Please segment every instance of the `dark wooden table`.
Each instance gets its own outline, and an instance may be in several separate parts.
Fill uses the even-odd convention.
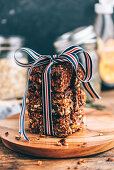
[[[78,165],[78,169],[85,170],[83,169],[92,170],[113,170],[114,168],[114,161],[107,161],[108,158],[113,158],[114,160],[114,149],[112,149],[106,152],[92,156],[82,158],[63,159],[40,159],[35,157],[29,156],[14,152],[8,149],[0,142],[0,170],[9,169],[19,169],[24,170],[35,169],[39,169],[44,170],[42,169],[49,170],[65,170],[70,169],[72,170],[77,168],[77,165]],[[104,110],[110,112],[114,114],[114,90],[112,91],[103,92],[101,96],[102,96],[102,100],[98,101],[96,101],[96,104],[98,104],[102,105],[106,107]],[[85,161],[85,163],[83,163],[80,165],[76,164],[78,163],[79,159],[84,159]],[[38,161],[42,161],[40,166],[38,165]]]

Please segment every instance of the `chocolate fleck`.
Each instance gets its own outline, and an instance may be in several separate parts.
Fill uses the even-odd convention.
[[[16,135],[15,138],[16,140],[20,140],[21,138],[21,136]]]

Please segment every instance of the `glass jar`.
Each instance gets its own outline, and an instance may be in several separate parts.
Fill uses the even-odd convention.
[[[23,39],[20,37],[12,37],[8,38],[0,37],[0,100],[16,98],[22,98],[23,94],[24,94],[27,78],[27,69],[22,67],[20,67],[15,63],[14,56],[16,50],[22,47],[23,43]],[[17,56],[21,62],[27,63],[27,58],[26,54],[23,53],[19,51],[17,51]]]
[[[95,27],[94,25],[98,38],[98,50],[100,58],[100,63],[99,68],[100,74],[102,81],[102,85],[103,89],[112,88],[114,88],[114,25],[112,16],[113,12],[113,7],[109,1],[105,0],[99,0],[99,3],[96,3],[95,6],[95,11],[97,15],[96,18]],[[111,0],[110,1],[111,3]]]
[[[95,31],[93,26],[91,25],[87,27],[80,27],[76,29],[73,31],[66,33],[57,39],[57,40],[54,44],[55,47],[57,51],[58,52],[60,53],[61,52],[67,48],[72,45],[78,45],[85,49],[90,55],[92,59],[93,67],[93,74],[92,78],[90,82],[91,82],[92,86],[97,93],[100,94],[101,90],[101,81],[99,73],[99,57],[97,53],[97,39]],[[85,65],[85,59],[82,53],[81,54],[77,54],[79,55],[79,59],[82,64]],[[93,101],[89,94],[86,91],[87,101],[87,102],[91,102]]]

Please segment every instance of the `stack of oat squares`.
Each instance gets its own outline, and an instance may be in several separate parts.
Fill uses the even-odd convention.
[[[57,64],[59,63],[57,63],[52,66],[51,71],[51,91],[52,107],[52,111],[53,127],[54,135],[58,137],[66,137],[71,134],[82,129],[85,119],[84,106],[86,102],[86,96],[84,92],[80,87],[81,83],[79,79],[77,77],[73,67],[71,63],[65,62]],[[43,114],[42,93],[42,73],[46,66],[47,65],[43,65],[41,66],[35,67],[33,68],[30,76],[30,80],[28,92],[28,105],[27,107],[29,119],[29,128],[31,133],[37,133],[41,135],[42,135],[44,131],[43,122]],[[83,78],[83,76],[80,68],[79,66],[77,71],[78,77]]]

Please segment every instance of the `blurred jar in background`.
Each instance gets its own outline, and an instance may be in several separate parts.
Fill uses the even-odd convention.
[[[95,12],[97,13],[95,25],[95,30],[97,34],[98,38],[98,51],[100,58],[100,63],[99,67],[100,75],[102,80],[103,88],[114,88],[114,25],[112,17],[113,9],[113,5],[111,5],[112,0],[99,0],[99,3],[95,4]]]
[[[27,69],[22,67],[20,67],[15,63],[14,59],[14,55],[15,51],[21,47],[22,47],[23,43],[23,39],[20,37],[12,37],[8,38],[0,37],[0,100],[7,99],[18,98],[22,98],[23,94],[24,94],[27,78]],[[27,58],[26,54],[19,51],[18,50],[16,56],[17,56],[20,62],[28,63],[27,62]]]
[[[78,28],[71,32],[66,33],[57,39],[57,40],[54,44],[56,51],[60,53],[61,52],[67,48],[72,45],[78,45],[85,49],[90,55],[92,59],[93,67],[93,74],[92,78],[90,82],[91,82],[92,86],[99,95],[101,91],[101,81],[99,73],[99,56],[97,54],[97,39],[96,34],[94,30],[93,26],[89,26],[87,27],[82,27]],[[78,54],[80,62],[84,65],[85,65],[85,59],[82,53],[81,53],[79,54]],[[93,101],[91,97],[86,92],[87,98],[87,102],[91,102]]]

